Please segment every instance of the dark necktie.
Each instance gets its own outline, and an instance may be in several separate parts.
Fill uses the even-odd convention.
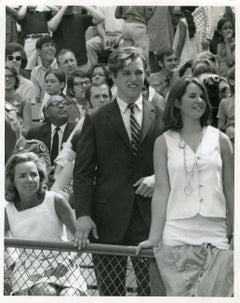
[[[55,132],[53,138],[52,144],[51,155],[51,165],[55,164],[54,163],[54,159],[55,160],[59,152],[59,135],[58,133],[60,129],[59,127],[56,127]]]
[[[141,130],[141,129],[135,117],[135,109],[136,105],[133,103],[132,103],[128,105],[128,106],[130,110],[130,121],[131,139],[131,144],[133,149],[134,155],[136,155],[138,148],[140,138]]]

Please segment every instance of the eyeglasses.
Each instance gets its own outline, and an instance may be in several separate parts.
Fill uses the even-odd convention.
[[[83,87],[84,85],[88,85],[92,82],[89,80],[84,80],[86,81],[81,81],[73,83],[74,86],[78,86]]]
[[[70,104],[67,100],[62,100],[60,101],[51,101],[48,106],[57,107],[59,107],[61,105],[66,106]]]
[[[22,57],[21,56],[17,56],[15,57],[11,55],[8,55],[7,58],[9,61],[13,61],[15,59],[17,61],[21,61],[22,59]]]

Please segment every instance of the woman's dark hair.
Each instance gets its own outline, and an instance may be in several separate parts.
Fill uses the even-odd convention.
[[[179,70],[179,77],[183,77],[183,76],[188,68],[191,68],[192,70],[193,64],[193,60],[189,60],[187,61],[183,64]]]
[[[198,6],[181,6],[181,10],[183,13],[186,19],[188,25],[189,37],[189,38],[193,38],[196,32],[196,28],[195,23],[193,18],[192,13],[197,7]]]
[[[24,69],[27,65],[27,61],[28,63],[26,53],[22,45],[18,44],[19,43],[11,42],[13,43],[8,43],[6,46],[5,53],[6,59],[8,55],[12,55],[15,52],[19,51],[21,53],[22,61],[21,65],[21,69]]]
[[[45,192],[46,188],[47,177],[46,166],[45,164],[35,153],[31,152],[20,152],[18,153],[13,155],[8,161],[6,165],[5,172],[5,196],[6,200],[10,202],[15,202],[18,198],[19,200],[19,195],[15,185],[14,184],[15,169],[16,165],[21,163],[33,161],[36,164],[40,179],[39,185],[39,189],[38,193],[41,194]]]
[[[206,108],[205,112],[200,119],[201,127],[209,125],[211,117],[211,106],[205,86],[196,78],[190,77],[184,77],[177,80],[170,90],[169,93],[166,106],[163,114],[164,126],[164,131],[169,129],[174,130],[179,130],[183,127],[183,123],[181,114],[181,110],[177,104],[181,103],[182,96],[185,94],[188,85],[192,83],[198,85],[204,94],[206,104]]]
[[[62,89],[63,90],[66,84],[66,76],[65,74],[62,70],[58,69],[51,69],[47,70],[47,71],[44,77],[44,80],[46,80],[46,78],[49,74],[53,74],[59,81],[60,83],[64,83],[64,85]]]
[[[97,64],[92,65],[89,71],[89,72],[91,79],[92,82],[92,76],[94,72],[95,69],[98,68],[102,68],[102,69],[104,73],[105,81],[106,85],[107,83],[111,88],[113,84],[113,81],[110,75],[109,69],[106,65],[101,63],[97,63]]]
[[[227,18],[222,18],[218,21],[217,26],[217,30],[218,32],[221,36],[222,38],[221,32],[222,28],[225,23],[230,22],[232,24],[233,30],[233,35],[235,34],[234,25],[231,19]]]
[[[18,70],[17,69],[14,65],[10,63],[6,63],[5,65],[5,69],[7,69],[13,74],[15,78],[15,82],[14,89],[15,90],[19,87],[20,81],[18,76],[19,76]]]

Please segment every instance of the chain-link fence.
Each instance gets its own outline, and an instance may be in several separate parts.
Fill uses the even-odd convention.
[[[123,296],[150,295],[150,288],[149,268],[153,255],[152,250],[145,250],[138,256],[135,255],[136,247],[95,244],[88,244],[86,248],[80,251],[71,242],[44,242],[16,239],[5,238],[4,263],[4,295],[61,295],[84,296],[97,296],[101,295],[110,296]]]

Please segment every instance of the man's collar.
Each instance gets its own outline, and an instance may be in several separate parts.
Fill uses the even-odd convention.
[[[117,96],[117,102],[121,111],[122,112],[124,113],[127,109],[127,108],[130,103],[128,103],[124,101]],[[143,98],[141,94],[138,99],[134,102],[137,107],[140,111],[142,111],[143,103]]]
[[[50,122],[51,128],[51,133],[53,133],[57,127],[57,126],[51,123]],[[60,126],[59,125],[59,130],[60,128],[63,133],[67,124],[67,121],[66,123]]]

